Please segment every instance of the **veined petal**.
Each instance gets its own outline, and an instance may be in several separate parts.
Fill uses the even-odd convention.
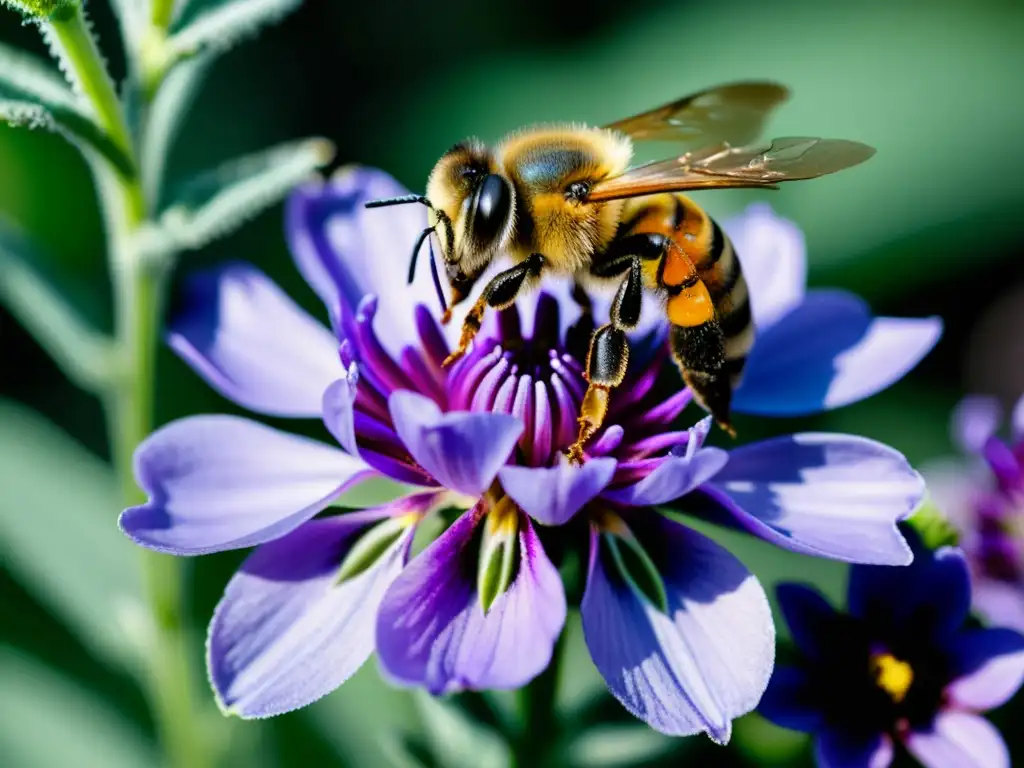
[[[767,328],[803,300],[805,291],[807,267],[804,235],[795,223],[775,214],[770,205],[763,203],[756,203],[748,206],[743,213],[722,222],[722,227],[731,240],[739,258],[750,293],[751,308],[755,323],[759,329]]]
[[[263,414],[287,417],[319,417],[321,398],[326,387],[342,373],[336,340],[330,331],[303,311],[268,278],[253,266],[234,264],[193,276],[185,285],[185,308],[172,321],[167,337],[169,346],[191,367],[218,392],[239,405]]]
[[[731,451],[728,463],[705,488],[742,527],[758,536],[793,551],[852,562],[904,565],[911,560],[911,552],[896,524],[911,514],[921,501],[925,492],[923,480],[897,451],[869,439],[838,434],[804,433],[751,444]]]
[[[934,721],[933,729],[929,731],[913,731],[905,741],[908,751],[927,768],[1010,768],[1010,758],[1005,744],[997,729],[982,717],[965,712],[947,711],[939,714]]]
[[[435,495],[420,494],[371,510],[309,521],[280,539],[261,545],[244,563],[228,585],[211,623],[207,651],[208,672],[222,709],[246,718],[272,716],[308,705],[338,687],[359,668],[374,650],[374,620],[383,594],[404,565],[415,526],[405,528],[367,570],[339,584],[339,566],[352,545],[373,524],[386,518],[426,512]]]
[[[937,641],[951,636],[966,621],[970,607],[970,578],[963,551],[952,547],[942,547],[932,553],[914,536],[909,536],[913,549],[913,562],[905,568],[893,569],[884,567],[859,565],[851,569],[848,588],[848,610],[851,615],[869,620],[879,625],[893,627],[898,631],[913,631],[915,636],[930,637]]]
[[[380,609],[377,625],[377,648],[384,671],[401,683],[424,686],[435,694],[461,689],[507,689],[522,686],[546,668],[566,616],[566,602],[559,574],[546,556],[528,518],[520,515],[519,542],[520,556],[518,572],[509,588],[494,600],[485,616],[475,591],[475,579],[472,541],[482,516],[480,507],[461,516],[446,532],[415,558],[388,590]]]
[[[140,445],[135,454],[135,478],[150,497],[146,504],[123,511],[119,523],[123,531],[136,542],[154,550],[183,555],[194,555],[251,546],[280,537],[312,517],[348,487],[374,474],[365,463],[335,448],[308,439],[285,433],[243,418],[221,415],[187,417],[157,430]]]
[[[567,522],[587,503],[596,497],[610,481],[615,470],[616,462],[613,458],[595,458],[578,467],[563,461],[551,468],[512,466],[503,466],[498,475],[506,494],[514,500],[526,513],[544,525],[561,525]]]
[[[957,405],[952,414],[950,431],[954,442],[965,453],[980,453],[990,437],[994,436],[1000,427],[1003,416],[1002,407],[996,397],[972,395],[963,398]]]
[[[443,486],[471,496],[479,496],[488,488],[514,449],[524,427],[520,420],[506,414],[459,412],[442,413],[432,399],[414,392],[397,391],[389,398],[389,407],[395,429],[411,456]]]
[[[775,724],[788,729],[806,732],[817,731],[825,722],[824,703],[819,700],[819,690],[814,687],[811,677],[812,673],[802,668],[794,666],[775,667],[763,697],[757,707],[759,713]]]
[[[767,686],[774,659],[774,630],[767,599],[758,581],[732,555],[702,535],[654,515],[631,526],[662,576],[668,608],[665,614],[633,589],[618,571],[596,531],[592,532],[589,576],[581,608],[585,638],[592,657],[613,695],[633,714],[658,731],[672,735],[687,735],[704,732],[722,744],[730,738],[732,720],[753,709]]]
[[[761,331],[748,359],[741,384],[734,393],[733,407],[736,411],[776,416],[804,415],[840,407],[870,396],[898,381],[929,352],[941,336],[942,324],[940,318],[873,318],[866,304],[856,296],[838,291],[813,291],[798,305],[772,325]]]
[[[997,707],[1009,700],[1019,689],[1024,681],[1024,636],[1010,629],[974,629],[960,632],[949,646],[956,678],[946,691],[947,695],[956,707],[977,711],[983,711]]]
[[[887,768],[892,763],[894,755],[894,746],[890,737],[881,733],[848,731],[837,727],[829,727],[819,732],[815,748],[815,756],[819,768]]]
[[[417,343],[414,309],[420,303],[437,307],[428,267],[423,257],[413,285],[406,285],[405,270],[418,237],[427,224],[426,207],[412,204],[380,209],[365,209],[366,201],[408,194],[406,190],[386,173],[370,168],[355,167],[344,170],[327,183],[309,184],[296,191],[289,200],[286,211],[286,231],[293,256],[300,271],[325,303],[339,327],[351,320],[363,296],[376,295],[381,307],[374,321],[374,330],[387,351],[397,360],[403,346]]]

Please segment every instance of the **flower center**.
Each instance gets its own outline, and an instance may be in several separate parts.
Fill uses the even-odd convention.
[[[894,703],[899,704],[905,699],[914,679],[913,669],[909,663],[898,659],[888,653],[875,653],[869,657],[869,668],[872,676],[877,686],[887,693]]]

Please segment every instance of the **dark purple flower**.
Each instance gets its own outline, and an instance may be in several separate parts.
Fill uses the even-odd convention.
[[[758,710],[778,725],[815,734],[817,763],[822,768],[887,768],[898,744],[903,746],[928,768],[999,768],[1010,765],[1005,745],[996,729],[977,714],[1008,701],[1024,681],[1024,637],[1011,630],[965,628],[970,606],[970,578],[962,551],[947,546],[932,553],[914,538],[914,562],[904,569],[857,565],[851,569],[847,613],[837,612],[815,591],[800,584],[781,584],[777,596],[801,658],[796,666],[778,666]]]
[[[613,399],[607,425],[587,446],[583,467],[565,462],[585,384],[569,326],[576,317],[566,286],[558,284],[487,321],[469,353],[449,370],[442,366],[458,327],[440,328],[428,274],[406,287],[403,267],[425,219],[422,209],[364,210],[363,202],[404,192],[382,173],[355,169],[326,185],[301,189],[288,204],[288,237],[300,270],[328,307],[334,334],[308,317],[254,268],[236,265],[196,278],[169,336],[172,347],[223,395],[262,414],[322,418],[341,449],[235,418],[198,415],[155,432],[137,451],[137,476],[150,501],[122,514],[122,529],[144,547],[185,555],[260,544],[229,585],[211,625],[208,666],[221,705],[245,717],[268,716],[307,704],[337,687],[376,649],[385,672],[393,679],[438,693],[465,688],[513,688],[525,684],[547,666],[566,615],[566,596],[553,558],[582,543],[588,579],[581,607],[587,644],[610,689],[629,710],[666,734],[707,733],[724,742],[733,718],[754,708],[767,682],[774,656],[774,631],[765,595],[754,577],[728,551],[652,509],[668,503],[747,531],[794,551],[857,562],[906,564],[911,554],[895,523],[914,510],[924,492],[921,480],[898,452],[867,439],[841,435],[795,435],[726,451],[704,445],[711,421],[677,426],[690,398],[660,349],[661,320],[651,312],[628,379]],[[936,322],[874,319],[848,296],[803,294],[803,255],[795,228],[758,207],[729,230],[749,251],[752,301],[764,345],[783,345],[789,368],[780,370],[757,348],[739,402],[751,410],[804,412],[847,402],[882,388],[912,366],[935,340]],[[411,495],[371,510],[313,519],[350,486],[377,475],[414,486]],[[412,533],[427,516],[448,524],[444,532],[410,560]],[[777,273],[757,272],[757,259],[773,259]],[[794,400],[783,409],[783,381],[793,388]],[[795,322],[805,344],[793,345]]]
[[[1019,399],[1011,419],[1012,440],[1006,441],[998,435],[1003,419],[1002,408],[994,398],[970,395],[959,404],[952,416],[952,434],[954,441],[970,459],[969,463],[945,462],[935,465],[929,473],[929,487],[934,500],[958,530],[972,571],[974,606],[989,623],[1024,631],[1024,398]]]

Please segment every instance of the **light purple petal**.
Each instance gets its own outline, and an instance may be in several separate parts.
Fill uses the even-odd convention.
[[[374,626],[377,610],[385,591],[404,565],[415,527],[407,527],[367,571],[338,584],[339,567],[350,548],[372,524],[386,517],[426,511],[434,494],[420,494],[377,509],[309,521],[282,538],[262,545],[248,557],[228,585],[211,623],[207,650],[209,675],[222,709],[246,718],[271,716],[306,706],[338,687],[362,665],[374,649]]]
[[[388,591],[381,606],[377,626],[377,648],[384,671],[401,683],[424,686],[435,694],[461,689],[512,689],[525,684],[546,668],[565,620],[566,602],[559,574],[548,559],[527,517],[520,516],[520,569],[508,590],[496,598],[485,616],[475,591],[475,554],[472,542],[479,519],[474,510],[463,515],[440,537],[414,559]]]
[[[1019,398],[1014,407],[1011,416],[1011,422],[1015,440],[1024,440],[1024,396]]]
[[[369,294],[377,296],[381,306],[374,321],[374,328],[384,347],[397,359],[403,346],[417,341],[414,313],[415,305],[422,303],[440,312],[429,274],[429,256],[425,244],[414,284],[407,286],[405,276],[412,250],[420,233],[427,226],[426,207],[416,204],[377,209],[365,209],[366,201],[406,194],[407,190],[386,174],[375,169],[358,167],[344,170],[326,184],[316,183],[300,188],[289,199],[286,212],[286,230],[292,253],[299,269],[330,310],[337,325],[343,326],[353,317],[362,298]]]
[[[856,733],[843,730],[837,727],[831,727],[819,732],[815,747],[815,755],[818,768],[887,768],[892,763],[894,755],[894,746],[890,737],[879,733]]]
[[[342,447],[352,456],[359,456],[359,451],[356,441],[354,423],[354,406],[357,394],[358,376],[357,366],[353,363],[345,377],[337,380],[324,391],[322,401],[322,411],[324,424]]]
[[[723,221],[721,225],[736,249],[750,293],[751,308],[755,323],[759,329],[766,328],[802,301],[805,292],[807,267],[804,236],[798,226],[790,220],[776,215],[768,203],[754,203],[741,214]]]
[[[1011,698],[1019,689],[1024,679],[1024,636],[1010,629],[976,629],[964,631],[958,635],[951,650],[954,658],[956,680],[946,690],[946,694],[956,707],[977,711],[983,711],[1000,706]]]
[[[705,732],[722,744],[730,739],[731,721],[755,707],[767,685],[774,659],[774,631],[768,601],[759,583],[738,560],[707,537],[651,514],[646,523],[633,529],[662,576],[668,600],[667,615],[633,590],[619,573],[598,534],[592,533],[589,577],[581,608],[585,638],[593,659],[613,695],[631,712],[656,730],[673,736]]]
[[[319,417],[321,398],[326,387],[341,375],[337,341],[330,331],[303,311],[264,274],[251,266],[235,264],[194,276],[186,284],[184,310],[172,321],[167,337],[169,346],[218,392],[239,405],[263,414],[286,417]]]
[[[963,398],[957,405],[952,414],[950,431],[954,442],[965,453],[980,453],[989,438],[996,434],[1001,424],[1003,416],[1002,407],[995,397],[972,395]]]
[[[567,522],[587,503],[596,497],[610,481],[617,463],[613,458],[593,458],[580,467],[562,461],[551,468],[514,466],[504,466],[498,475],[506,494],[516,502],[522,510],[544,525],[561,525]]]
[[[396,431],[412,457],[443,486],[471,496],[479,496],[488,488],[512,452],[524,428],[520,420],[506,414],[458,412],[442,413],[434,401],[420,394],[407,391],[397,391],[389,398],[389,408]]]
[[[925,490],[922,478],[897,451],[869,439],[838,434],[804,433],[751,444],[731,451],[726,466],[706,488],[743,527],[758,536],[792,551],[852,562],[904,565],[911,561],[911,552],[896,523],[910,515],[922,500]]]
[[[150,499],[146,504],[123,511],[119,523],[123,531],[136,542],[154,550],[183,555],[193,555],[251,546],[280,537],[315,515],[348,487],[374,474],[364,462],[326,444],[285,433],[243,418],[221,415],[187,417],[157,430],[140,445],[135,454],[135,477]]]
[[[1024,590],[1018,584],[974,574],[973,583],[973,606],[984,618],[991,625],[1010,628],[1024,633]]]
[[[941,336],[942,324],[940,318],[873,318],[866,304],[856,296],[838,291],[811,291],[801,303],[770,327],[760,331],[747,363],[741,383],[734,394],[733,409],[742,412],[779,416],[798,416],[840,407],[870,396],[898,381],[929,352]]]
[[[913,731],[905,742],[909,752],[927,768],[1010,768],[1010,758],[1005,744],[997,729],[982,717],[964,712],[949,711],[938,714],[931,731]]]

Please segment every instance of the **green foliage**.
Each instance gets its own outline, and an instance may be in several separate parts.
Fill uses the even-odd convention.
[[[4,4],[30,18],[43,19],[64,17],[73,11],[78,5],[78,0],[0,0]]]
[[[264,26],[275,23],[300,6],[301,0],[228,0],[224,2],[200,2],[196,0],[189,9],[194,18],[170,39],[168,45],[173,57],[186,57],[195,55],[203,51],[224,52],[245,38],[253,35]]]

